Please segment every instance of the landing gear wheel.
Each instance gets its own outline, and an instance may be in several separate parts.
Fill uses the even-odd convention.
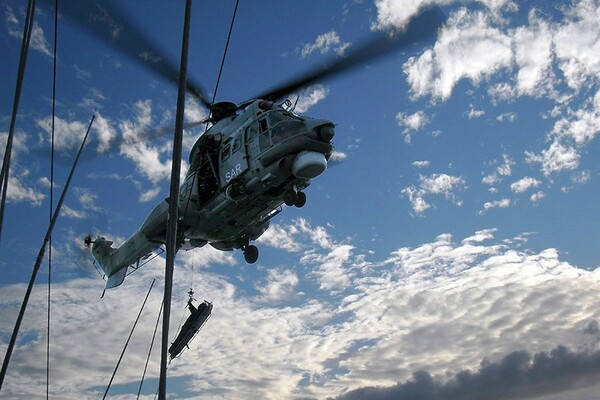
[[[246,262],[250,264],[251,264],[255,263],[258,259],[259,253],[259,251],[257,247],[253,245],[249,245],[245,247],[244,252],[244,257]]]
[[[307,198],[305,193],[303,192],[298,192],[294,204],[296,207],[301,208],[306,204]]]
[[[284,203],[288,206],[293,206],[295,203],[297,198],[297,194],[292,190],[289,190],[284,193]]]

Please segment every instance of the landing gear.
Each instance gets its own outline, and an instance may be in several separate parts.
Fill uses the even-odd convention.
[[[258,259],[259,253],[259,251],[257,247],[253,245],[247,245],[242,248],[245,260],[247,263],[251,264],[255,263]]]
[[[299,208],[303,207],[306,204],[307,198],[305,193],[300,191],[296,192],[293,190],[289,190],[284,193],[284,203],[288,206],[295,206]]]
[[[306,204],[307,198],[305,193],[303,192],[298,192],[294,204],[297,208],[301,208]]]

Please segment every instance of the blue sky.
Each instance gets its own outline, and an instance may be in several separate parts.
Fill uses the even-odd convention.
[[[465,398],[484,386],[502,398],[530,399],[595,398],[600,367],[597,297],[600,259],[598,134],[600,130],[600,2],[593,0],[546,2],[424,0],[420,1],[365,0],[361,1],[241,2],[217,98],[238,103],[332,58],[341,57],[377,31],[396,33],[423,5],[438,4],[449,19],[435,38],[299,92],[298,112],[336,121],[336,163],[307,188],[308,203],[303,209],[285,208],[257,243],[262,253],[257,265],[247,266],[240,252],[224,253],[208,247],[178,254],[175,271],[173,335],[183,315],[190,282],[198,298],[214,302],[213,316],[189,349],[169,366],[172,398],[356,399],[361,398]],[[109,15],[101,18],[115,35],[104,42],[67,18],[59,18],[56,124],[58,156],[54,187],[62,188],[75,150],[93,113],[96,117],[91,140],[79,167],[53,237],[53,266],[50,393],[56,398],[96,399],[103,392],[152,278],[158,279],[115,382],[113,398],[134,398],[160,304],[164,258],[158,257],[100,300],[103,284],[82,241],[86,234],[101,234],[120,243],[139,227],[151,209],[168,195],[171,150],[168,137],[154,134],[156,128],[174,125],[176,86],[115,50],[126,30]],[[18,118],[7,208],[0,246],[0,355],[4,353],[49,217],[49,132],[51,101],[53,9],[39,1]],[[41,270],[2,392],[13,398],[41,398],[45,395],[46,267]],[[188,73],[212,95],[235,2],[194,2]],[[25,7],[23,3],[10,0],[0,3],[0,76],[0,142],[5,143],[9,126]],[[127,21],[133,21],[177,66],[184,5],[133,1],[123,5]],[[158,364],[156,348],[143,394],[154,397]],[[190,98],[185,106],[188,122],[203,119],[207,112]],[[184,158],[203,128],[185,131]]]

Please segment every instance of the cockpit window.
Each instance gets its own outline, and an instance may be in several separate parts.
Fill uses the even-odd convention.
[[[289,138],[295,136],[304,132],[304,125],[301,119],[286,111],[280,110],[269,113],[269,116],[271,124],[271,136],[273,144],[284,141]]]

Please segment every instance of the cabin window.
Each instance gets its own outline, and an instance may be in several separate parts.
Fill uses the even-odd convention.
[[[224,146],[221,152],[221,162],[222,162],[226,161],[229,157],[230,155],[230,151],[231,147],[228,143],[226,146]]]
[[[260,130],[261,133],[263,133],[267,131],[268,130],[268,126],[266,118],[261,118],[263,119],[259,120]]]
[[[242,145],[242,140],[241,136],[238,136],[235,140],[233,145],[232,152],[233,153],[237,152],[241,147]]]
[[[261,151],[262,151],[270,147],[270,140],[268,132],[267,134],[268,126],[266,118],[262,118],[258,123],[259,123],[260,134],[259,135],[259,146]]]

